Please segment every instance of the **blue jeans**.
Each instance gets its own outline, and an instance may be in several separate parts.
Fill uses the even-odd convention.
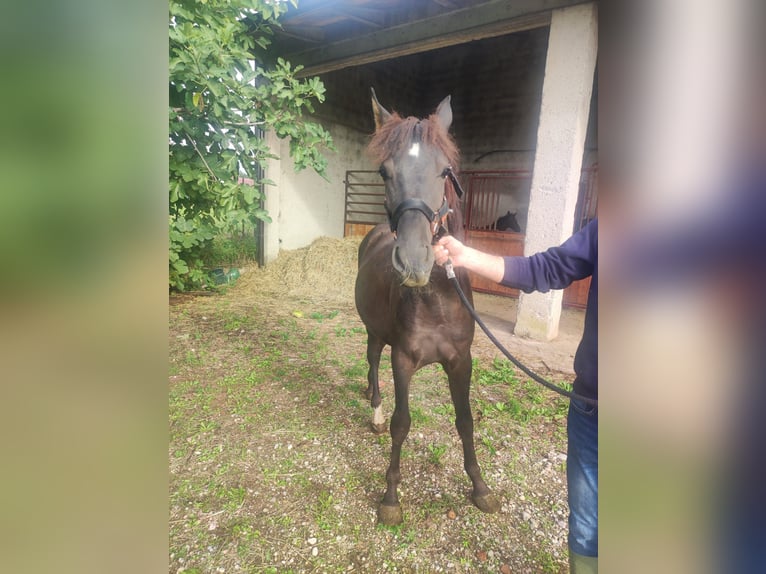
[[[574,399],[570,403],[567,428],[568,436],[567,471],[569,513],[569,525],[568,544],[571,551],[584,556],[598,556],[598,416],[597,407]]]

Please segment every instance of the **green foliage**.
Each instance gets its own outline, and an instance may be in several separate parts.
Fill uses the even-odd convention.
[[[242,233],[222,234],[215,236],[203,255],[204,264],[208,267],[242,265],[255,260],[257,255],[256,251],[256,241],[253,231],[247,233]]]
[[[333,319],[339,314],[339,310],[334,310],[328,313],[318,312],[312,312],[310,315],[311,318],[321,323],[326,319]]]
[[[322,147],[333,149],[329,133],[319,124],[304,119],[304,114],[314,112],[314,102],[323,102],[325,90],[319,78],[296,79],[295,74],[302,69],[269,52],[272,30],[287,7],[286,2],[271,0],[171,0],[169,7],[169,145],[170,243],[169,266],[171,288],[183,290],[205,283],[204,258],[214,237],[245,225],[254,226],[260,221],[270,221],[268,214],[261,206],[262,186],[272,184],[260,176],[263,162],[273,156],[261,134],[270,129],[280,138],[290,138],[290,153],[298,170],[310,167],[325,177],[327,163],[320,151]],[[243,179],[252,180],[255,184],[242,183]]]
[[[484,367],[474,360],[473,375],[476,384],[489,386],[498,385],[507,385],[518,381],[515,368],[508,360],[495,358],[492,363],[491,367]]]
[[[436,444],[428,444],[427,447],[429,451],[429,461],[437,466],[442,466],[442,458],[445,453],[447,449],[446,445]]]
[[[490,366],[485,366],[478,362],[474,362],[473,379],[476,385],[488,388],[506,388],[506,400],[480,401],[482,409],[486,417],[508,416],[513,420],[519,423],[525,424],[537,418],[548,418],[559,420],[566,417],[569,404],[567,400],[541,386],[536,382],[529,379],[520,380],[515,367],[509,360],[495,358]],[[551,381],[555,384],[571,392],[572,384],[564,381]]]

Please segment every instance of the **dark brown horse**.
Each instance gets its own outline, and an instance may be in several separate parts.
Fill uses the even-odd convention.
[[[435,234],[445,220],[450,233],[462,238],[463,230],[458,201],[451,183],[446,177],[450,166],[456,169],[457,148],[448,131],[452,118],[449,96],[440,103],[434,114],[422,120],[412,117],[402,118],[385,110],[372,91],[372,100],[376,129],[368,150],[379,166],[385,185],[386,208],[389,214],[389,223],[379,225],[366,236],[359,248],[359,266],[355,292],[356,306],[368,332],[367,358],[369,365],[367,394],[374,410],[373,425],[377,432],[385,431],[378,380],[378,368],[383,347],[390,344],[395,390],[395,407],[390,424],[392,447],[390,463],[386,474],[387,488],[378,511],[379,521],[391,525],[403,522],[396,486],[400,481],[400,452],[411,425],[408,397],[411,378],[417,370],[428,364],[440,363],[447,374],[456,416],[456,427],[463,444],[464,466],[473,484],[472,501],[483,512],[495,512],[500,505],[482,478],[475,452],[473,436],[473,420],[469,402],[472,362],[470,350],[474,334],[474,323],[447,279],[444,269],[435,265],[431,245]],[[464,291],[471,298],[470,283],[466,272],[458,268],[457,276]]]

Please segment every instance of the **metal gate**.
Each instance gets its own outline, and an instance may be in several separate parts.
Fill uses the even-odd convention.
[[[363,236],[376,225],[387,220],[387,215],[384,207],[385,191],[384,184],[380,179],[379,172],[374,170],[348,170],[344,179],[345,191],[344,236]]]
[[[497,218],[505,213],[504,207],[510,207],[509,201],[519,197],[528,197],[531,180],[531,171],[518,169],[516,170],[467,170],[460,173],[461,183],[467,191],[465,210],[465,227],[470,230],[481,230],[496,231]],[[514,215],[519,211],[514,208]]]

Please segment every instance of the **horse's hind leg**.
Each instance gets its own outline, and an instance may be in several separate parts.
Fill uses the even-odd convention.
[[[378,510],[378,518],[383,524],[390,525],[400,524],[403,520],[401,508],[399,503],[397,489],[401,478],[400,473],[400,458],[402,445],[409,432],[411,421],[408,401],[410,380],[415,370],[415,366],[405,354],[392,349],[392,364],[395,388],[395,408],[391,418],[390,429],[392,444],[390,463],[386,474],[387,488]]]
[[[470,353],[448,365],[443,365],[448,375],[450,391],[456,414],[456,427],[463,445],[464,461],[464,467],[473,484],[472,501],[483,512],[492,513],[497,511],[501,505],[483,480],[475,451],[473,421],[469,399],[472,365]]]
[[[370,400],[373,411],[373,418],[371,424],[373,431],[377,434],[383,434],[386,430],[386,426],[385,419],[382,412],[382,404],[379,386],[378,370],[382,351],[385,345],[383,341],[376,337],[368,330],[367,356],[367,360],[369,364],[368,377],[368,386],[366,392],[366,397]]]

